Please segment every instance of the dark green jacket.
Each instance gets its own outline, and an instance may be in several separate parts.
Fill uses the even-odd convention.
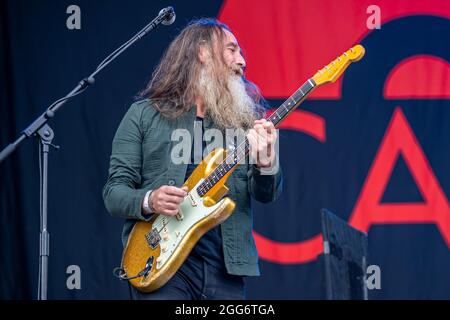
[[[109,176],[103,190],[103,197],[106,208],[113,216],[127,219],[123,228],[122,241],[125,246],[129,234],[136,220],[146,220],[141,211],[141,205],[146,192],[164,185],[174,185],[180,187],[184,182],[187,164],[174,164],[171,160],[171,148],[180,141],[171,141],[171,135],[174,129],[187,129],[193,138],[194,123],[196,116],[196,107],[174,120],[169,120],[160,115],[149,100],[142,100],[131,105],[128,111],[121,122],[113,140],[110,161]],[[223,251],[225,263],[227,270],[230,274],[250,276],[259,275],[258,258],[256,247],[252,234],[253,218],[251,207],[250,196],[259,201],[265,203],[275,200],[281,192],[282,186],[281,169],[275,175],[261,175],[260,171],[256,166],[249,164],[240,164],[235,170],[226,183],[230,190],[228,195],[237,205],[232,215],[222,224]],[[209,117],[205,117],[204,122],[205,129],[214,128],[214,124]]]

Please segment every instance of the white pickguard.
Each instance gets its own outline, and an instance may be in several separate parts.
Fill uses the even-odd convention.
[[[223,203],[223,199],[214,205],[209,207],[204,206],[202,197],[198,196],[197,189],[198,185],[204,180],[202,178],[197,184],[188,194],[180,206],[180,210],[183,216],[183,220],[179,220],[174,216],[159,215],[154,221],[153,228],[157,228],[161,236],[160,245],[160,255],[157,259],[157,264],[156,269],[160,269],[166,263],[180,243],[183,238],[189,230],[198,222],[212,213]]]

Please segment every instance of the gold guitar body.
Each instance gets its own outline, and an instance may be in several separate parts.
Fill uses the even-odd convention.
[[[146,270],[146,274],[129,280],[134,287],[143,292],[151,292],[163,286],[176,272],[183,263],[199,239],[208,231],[224,221],[229,217],[235,208],[235,204],[231,199],[222,197],[228,192],[225,182],[234,170],[231,170],[216,183],[204,196],[200,197],[196,191],[197,186],[225,159],[227,151],[223,149],[215,149],[195,169],[184,185],[188,187],[188,194],[180,206],[180,212],[178,216],[172,217],[155,214],[149,222],[141,221],[136,222],[129,236],[122,258],[122,267],[128,277],[132,277]]]

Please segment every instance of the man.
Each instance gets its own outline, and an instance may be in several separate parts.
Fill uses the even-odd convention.
[[[172,216],[177,214],[179,205],[186,195],[187,188],[180,188],[195,168],[196,163],[176,163],[171,157],[173,148],[178,141],[172,141],[172,132],[183,128],[193,135],[195,125],[203,131],[214,129],[224,131],[229,128],[246,130],[254,165],[249,163],[239,164],[226,183],[230,190],[228,195],[236,204],[235,210],[225,222],[210,230],[201,238],[177,273],[162,288],[150,293],[142,293],[131,286],[131,294],[133,299],[245,299],[244,276],[259,276],[258,257],[252,233],[252,213],[250,205],[250,196],[261,202],[272,202],[280,195],[282,180],[275,151],[276,131],[272,123],[262,118],[264,110],[261,104],[263,100],[255,86],[243,78],[243,74],[246,64],[237,41],[227,26],[213,19],[202,19],[190,23],[173,41],[156,68],[148,85],[140,94],[142,99],[132,105],[119,126],[113,141],[108,180],[103,191],[105,205],[111,215],[126,218],[122,239],[124,245],[136,220],[148,220],[155,214]],[[201,139],[201,146],[205,149],[205,139]],[[191,160],[195,152],[192,147]]]

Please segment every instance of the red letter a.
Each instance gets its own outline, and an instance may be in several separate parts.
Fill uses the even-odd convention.
[[[355,206],[349,222],[354,227],[367,232],[372,224],[399,224],[422,223],[435,223],[439,229],[448,247],[450,247],[450,210],[448,201],[439,184],[406,118],[401,109],[397,107],[384,137]],[[424,203],[380,203],[396,162],[401,153],[423,198]]]

